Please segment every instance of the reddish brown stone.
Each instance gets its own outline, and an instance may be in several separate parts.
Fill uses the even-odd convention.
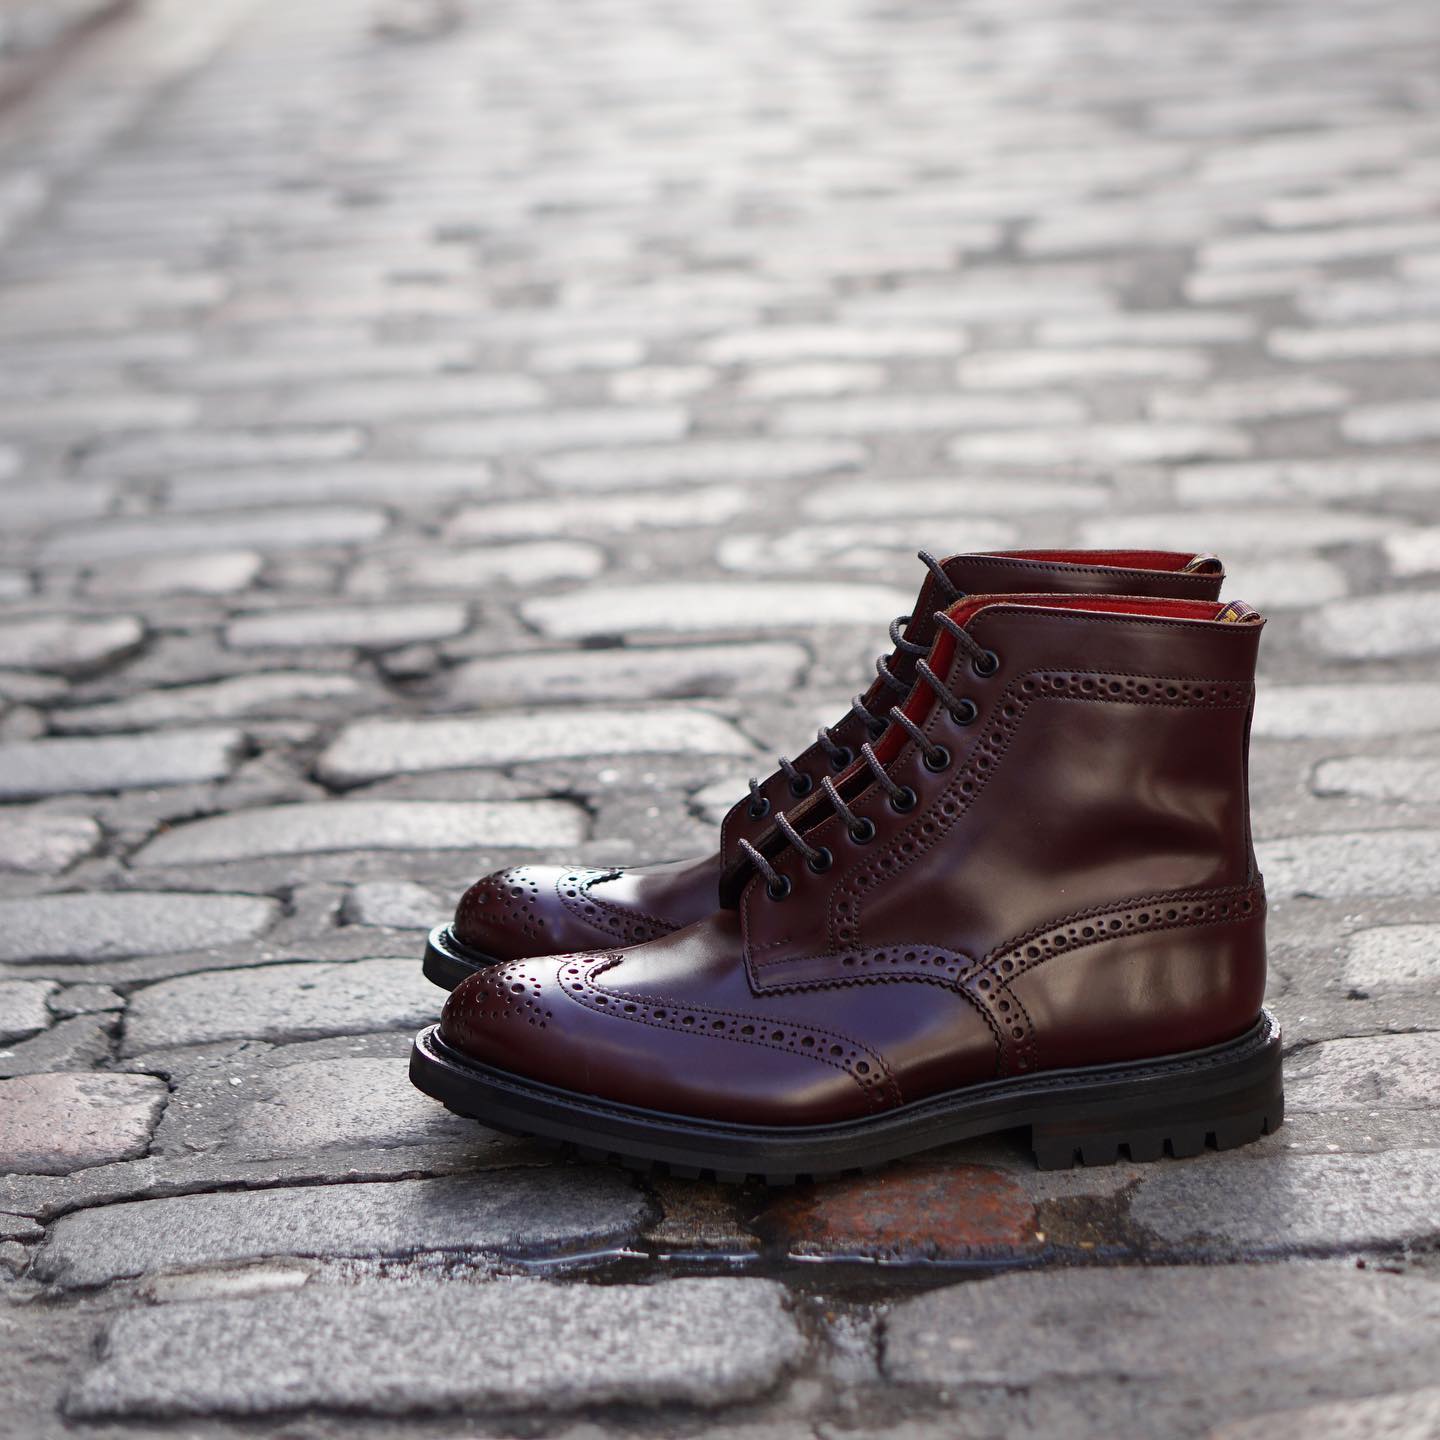
[[[987,1166],[921,1161],[873,1175],[849,1178],[787,1192],[759,1215],[752,1225],[759,1235],[793,1253],[837,1257],[927,1259],[964,1259],[1001,1250],[1039,1249],[1035,1208],[1021,1186],[1009,1175]]]

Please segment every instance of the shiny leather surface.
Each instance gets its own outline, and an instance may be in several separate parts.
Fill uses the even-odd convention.
[[[634,944],[668,934],[714,909],[720,868],[718,854],[701,858],[618,869],[539,865],[515,867],[485,876],[467,890],[459,903],[451,929],[456,939],[471,949],[502,960],[574,950]]]
[[[982,678],[942,635],[931,662],[956,692],[975,699],[980,718],[962,727],[917,684],[906,707],[952,762],[936,774],[898,726],[886,738],[887,774],[917,791],[918,804],[902,815],[860,766],[841,780],[854,812],[875,822],[875,839],[858,845],[822,799],[796,812],[808,842],[828,847],[834,863],[820,875],[772,829],[760,843],[792,891],[777,901],[746,864],[730,878],[736,906],[648,944],[495,966],[462,983],[445,1008],[442,1037],[482,1062],[587,1095],[714,1120],[785,1126],[857,1118],[997,1076],[1177,1053],[1240,1035],[1257,1018],[1264,982],[1264,897],[1249,840],[1246,755],[1259,624],[1196,620],[1220,607],[1136,600],[1153,614],[1101,613],[1037,595],[955,606],[975,640],[1001,657],[998,674]]]
[[[480,954],[503,960],[564,951],[639,943],[701,920],[715,908],[721,868],[737,861],[739,838],[754,839],[769,828],[769,821],[748,816],[749,800],[742,800],[728,813],[722,826],[721,853],[692,860],[612,870],[537,866],[519,867],[483,877],[461,899],[451,929],[457,941]],[[964,593],[1006,593],[1017,591],[1167,595],[1213,601],[1224,579],[1218,560],[1173,552],[1130,551],[1110,552],[1056,551],[958,555],[942,562],[950,582]],[[934,630],[933,613],[946,602],[935,579],[928,575],[904,634],[909,641],[929,646]],[[833,770],[822,746],[813,744],[794,760],[799,770],[816,781]],[[830,728],[838,743],[856,749],[869,736],[852,713]],[[795,803],[787,778],[777,770],[761,787],[773,808]],[[883,710],[901,696],[876,679],[866,698],[872,709]],[[887,661],[898,679],[914,682],[914,657],[898,649]]]
[[[1218,598],[1224,579],[1223,567],[1211,557],[1156,551],[1019,551],[957,555],[941,562],[946,576],[963,596],[1041,592],[1174,597],[1210,601]],[[768,816],[754,816],[749,797],[735,803],[722,822],[721,851],[724,866],[735,863],[740,838],[754,842],[769,826]],[[935,636],[934,614],[948,603],[933,576],[927,576],[903,633],[905,640],[928,647]],[[793,758],[794,767],[814,783],[837,772],[826,751],[817,741]],[[833,741],[854,751],[872,735],[852,710],[829,728]],[[796,803],[791,781],[778,770],[764,780],[761,789],[772,810]],[[863,695],[867,710],[883,715],[903,695],[876,678]],[[915,680],[915,656],[896,648],[886,659],[891,672],[908,687]]]

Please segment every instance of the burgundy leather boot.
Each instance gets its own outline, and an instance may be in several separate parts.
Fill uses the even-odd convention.
[[[503,960],[648,941],[700,920],[715,909],[719,876],[738,859],[741,841],[754,841],[768,826],[774,811],[812,792],[825,777],[840,773],[885,727],[887,710],[911,690],[917,658],[925,654],[934,638],[934,612],[970,594],[1029,592],[1136,594],[1204,600],[1217,599],[1225,574],[1214,556],[1156,551],[1018,551],[956,555],[940,563],[921,551],[928,573],[912,615],[897,618],[890,627],[892,650],[876,662],[876,679],[835,725],[820,728],[816,741],[792,761],[783,757],[767,780],[751,780],[749,797],[736,802],[723,821],[719,851],[699,858],[617,869],[532,865],[511,868],[482,877],[461,899],[453,921],[432,930],[424,956],[424,974],[435,983],[450,989],[477,969]]]
[[[682,1173],[782,1181],[863,1167],[992,1131],[1025,1126],[1042,1167],[1148,1158],[1239,1145],[1279,1126],[1283,1115],[1278,1026],[1261,1005],[1265,983],[1264,892],[1250,840],[1246,757],[1261,617],[1237,602],[1049,595],[971,596],[936,617],[936,638],[902,710],[850,766],[740,846],[721,879],[722,908],[702,921],[636,947],[512,961],[476,972],[450,996],[440,1023],[417,1038],[410,1074],[420,1088],[488,1125]]]

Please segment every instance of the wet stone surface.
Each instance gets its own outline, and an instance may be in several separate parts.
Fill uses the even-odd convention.
[[[1003,6],[707,6],[696,0],[332,0],[130,4],[17,86],[0,37],[0,1338],[6,1437],[109,1436],[591,1440],[713,1435],[718,1440],[1248,1440],[1252,1435],[1428,1435],[1434,1428],[1440,1103],[1440,680],[1440,177],[1435,148],[1440,33],[1427,0],[1261,0],[1244,10],[1022,0]],[[1270,901],[1271,997],[1286,1032],[1289,1121],[1252,1147],[1180,1160],[1038,1173],[1023,1130],[949,1147],[882,1172],[774,1191],[594,1166],[457,1117],[407,1083],[410,1040],[446,999],[418,970],[424,937],[480,873],[512,864],[619,864],[704,854],[745,785],[842,715],[916,593],[918,549],[1168,547],[1222,554],[1227,591],[1268,614],[1252,763],[1256,834]]]
[[[54,1223],[32,1266],[37,1279],[67,1287],[84,1287],[157,1271],[278,1256],[406,1256],[423,1252],[550,1253],[620,1244],[640,1227],[647,1204],[630,1180],[619,1172],[575,1170],[561,1173],[516,1170],[469,1176],[372,1184],[315,1185],[247,1193],[201,1195],[131,1202],[77,1212]]]

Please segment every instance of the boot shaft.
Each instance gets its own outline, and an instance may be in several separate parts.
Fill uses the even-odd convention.
[[[1264,896],[1249,837],[1247,748],[1261,618],[1243,606],[1158,599],[1015,596],[968,599],[948,611],[969,638],[964,647],[942,630],[927,663],[951,699],[965,702],[957,718],[922,674],[903,709],[921,739],[894,723],[871,752],[889,784],[883,786],[864,755],[836,783],[846,815],[823,793],[787,815],[811,850],[824,853],[822,874],[776,827],[759,846],[790,893],[778,900],[744,863],[731,869],[722,890],[739,904],[751,981],[761,992],[853,983],[864,976],[925,978],[962,989],[992,1022],[1003,1072],[1086,1062],[1088,1054],[1160,1054],[1230,1037],[1257,1014],[1264,985]],[[998,657],[994,674],[977,673],[975,652]]]
[[[831,745],[812,744],[792,761],[800,782],[777,770],[759,786],[759,796],[736,803],[723,819],[721,837],[722,865],[730,866],[739,858],[739,840],[753,841],[767,830],[770,813],[808,795],[823,777],[842,769],[867,740],[874,740],[884,724],[871,725],[868,716],[882,717],[914,682],[916,657],[928,650],[935,638],[934,613],[968,596],[1019,593],[1099,594],[1169,597],[1211,602],[1218,598],[1224,578],[1223,566],[1213,555],[1149,550],[1093,551],[1066,550],[1031,550],[958,554],[939,562],[940,575],[928,574],[911,613],[892,626],[895,648],[877,667],[877,677],[842,720],[826,729]]]

